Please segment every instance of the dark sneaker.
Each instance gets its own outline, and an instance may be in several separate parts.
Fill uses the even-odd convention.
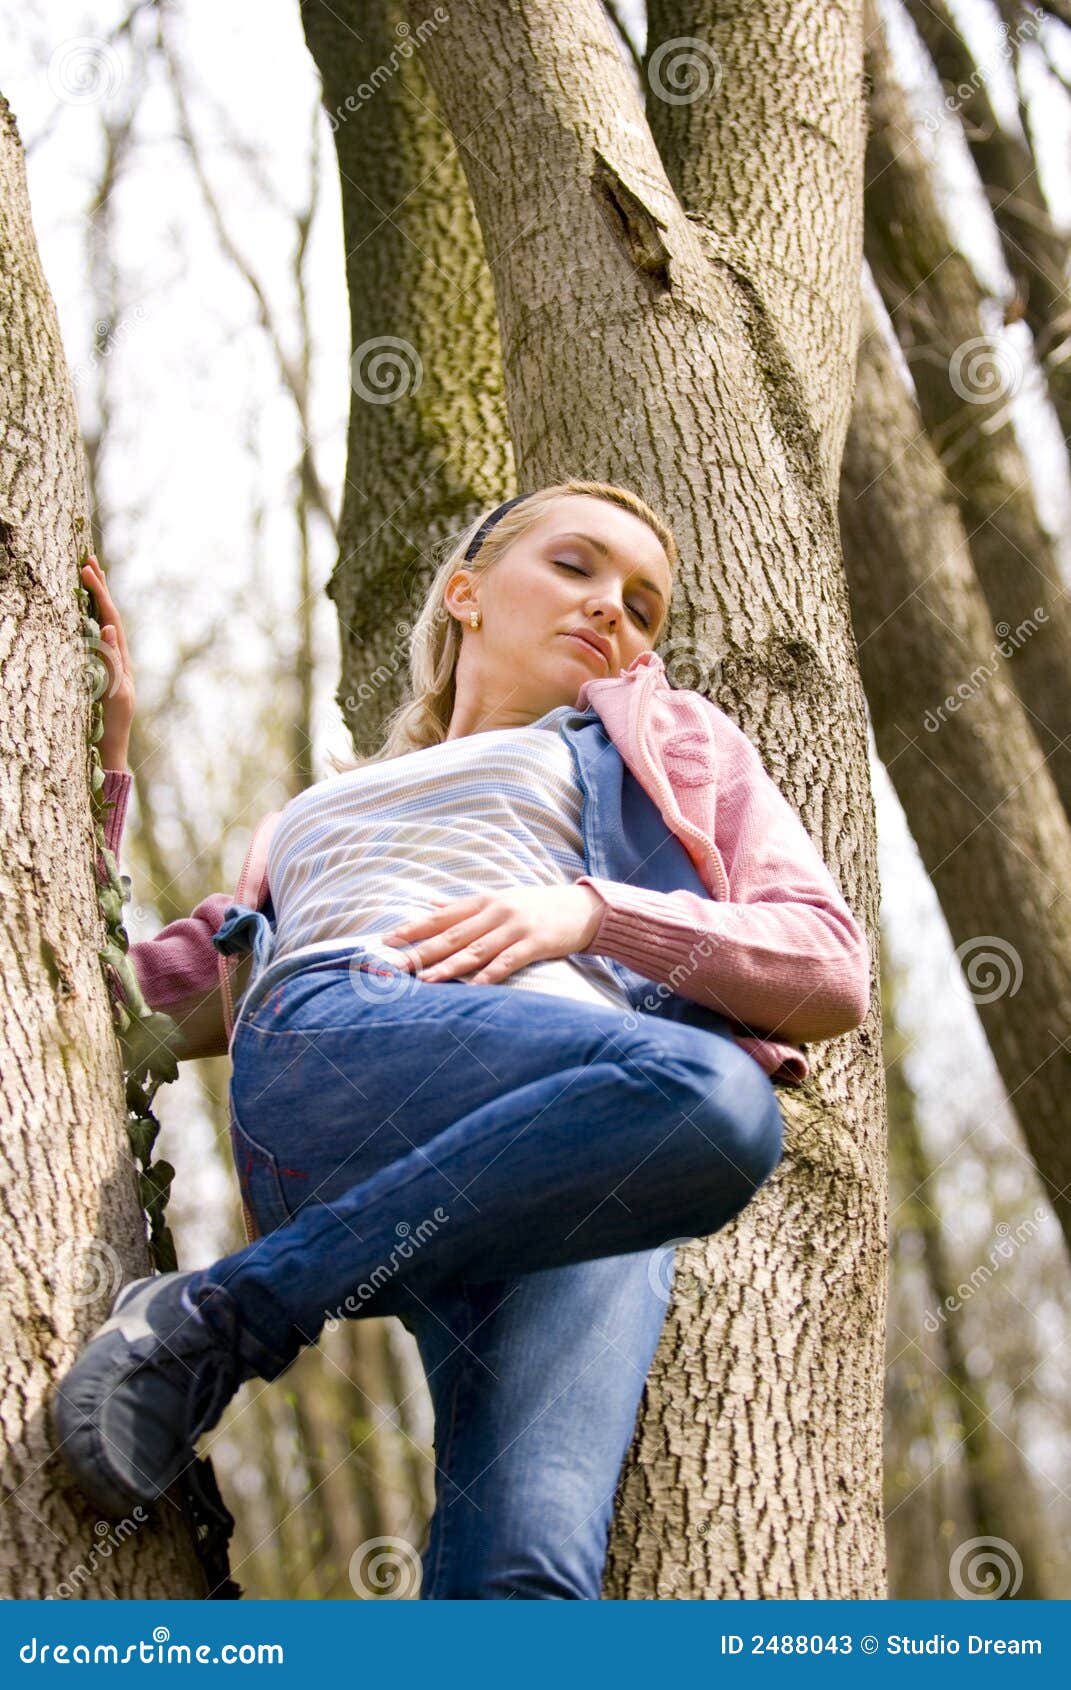
[[[237,1338],[211,1326],[182,1294],[196,1274],[174,1272],[137,1279],[120,1290],[108,1317],[55,1388],[52,1409],[62,1457],[80,1488],[105,1517],[121,1518],[137,1503],[153,1502],[195,1458],[196,1440],[217,1423],[226,1405],[243,1381],[256,1375],[238,1351]]]

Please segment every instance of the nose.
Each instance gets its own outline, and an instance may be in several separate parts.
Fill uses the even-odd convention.
[[[589,599],[586,608],[588,614],[596,616],[601,615],[605,617],[609,629],[615,628],[622,613],[613,598],[606,594],[599,594]]]

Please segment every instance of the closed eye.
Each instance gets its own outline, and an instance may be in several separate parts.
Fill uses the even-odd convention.
[[[630,606],[631,613],[640,623],[643,628],[649,629],[651,625],[651,619],[641,611]],[[558,566],[579,574],[587,576],[588,572],[580,567],[559,559],[554,560]]]

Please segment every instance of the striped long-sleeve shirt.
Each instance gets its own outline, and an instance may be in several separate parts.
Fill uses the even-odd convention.
[[[402,952],[379,937],[435,906],[436,898],[461,898],[473,891],[572,884],[585,870],[581,817],[582,797],[571,752],[557,728],[574,707],[559,706],[528,726],[477,732],[315,782],[284,807],[272,838],[266,869],[277,929],[261,988],[293,968],[296,957],[335,947],[401,962]],[[501,984],[628,1009],[629,997],[606,957],[579,953],[567,957],[539,960],[514,971]]]

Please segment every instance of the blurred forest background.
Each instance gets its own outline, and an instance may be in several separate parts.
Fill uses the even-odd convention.
[[[133,881],[129,936],[143,939],[236,879],[252,821],[330,771],[325,758],[351,750],[333,695],[339,670],[337,614],[322,591],[334,565],[345,456],[350,341],[337,170],[328,120],[294,0],[248,5],[61,4],[9,7],[3,28],[4,87],[24,140],[37,241],[59,313],[91,472],[95,551],[106,563],[134,656],[139,705],[130,760],[136,778],[122,866]],[[891,1167],[885,1495],[891,1597],[948,1597],[954,1546],[983,1534],[1005,1539],[1018,1566],[997,1569],[1019,1597],[1071,1595],[1071,1307],[1066,1250],[980,1027],[975,998],[995,988],[990,975],[969,987],[885,769],[871,757],[879,824]],[[383,1538],[418,1543],[432,1501],[431,1410],[413,1340],[396,1321],[359,1322],[332,1331],[276,1384],[243,1389],[209,1443],[225,1495],[238,1518],[232,1566],[248,1596],[327,1597],[415,1594],[352,1562],[352,1546]],[[881,8],[916,132],[954,242],[968,259],[1014,375],[1007,402],[1065,592],[1071,532],[1066,435],[1047,390],[960,109],[950,110],[919,28],[931,8],[889,0]],[[950,3],[993,124],[1030,152],[1064,268],[1049,353],[1067,369],[1066,245],[1071,226],[1071,9],[1013,33],[991,0]],[[184,1268],[203,1264],[244,1241],[227,1142],[227,1059],[184,1064],[179,1083],[160,1091],[161,1150],[177,1169],[169,1215]],[[613,8],[618,27],[642,49],[644,18],[640,5]]]

